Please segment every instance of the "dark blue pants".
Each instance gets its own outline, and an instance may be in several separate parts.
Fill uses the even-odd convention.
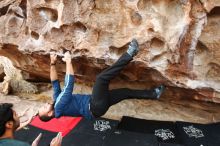
[[[123,68],[133,59],[129,54],[125,53],[118,59],[116,63],[106,69],[97,76],[93,89],[92,96],[90,103],[90,109],[94,117],[99,117],[105,114],[109,108],[111,106],[125,99],[152,99],[156,97],[154,90],[134,90],[126,88],[115,89],[113,90],[109,90],[109,84],[112,79],[117,75],[118,75]]]

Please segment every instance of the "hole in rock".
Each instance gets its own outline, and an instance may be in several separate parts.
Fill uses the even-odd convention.
[[[32,38],[36,39],[37,41],[39,38],[39,34],[33,31],[31,33]]]
[[[155,39],[154,37],[151,41],[151,48],[163,48],[165,44],[164,41],[163,41],[160,39],[155,37]]]
[[[207,46],[203,43],[200,41],[198,41],[196,49],[196,53],[195,51],[196,54],[201,54],[208,51],[209,50]]]
[[[10,4],[1,8],[0,9],[0,18],[1,16],[6,14],[10,5]]]
[[[153,33],[154,31],[154,29],[153,28],[150,28],[149,27],[148,32]]]
[[[142,17],[138,12],[134,12],[131,16],[131,20],[133,24],[138,25],[140,25],[142,21]]]
[[[212,9],[208,14],[208,16],[215,16],[220,15],[220,7],[216,7]]]
[[[49,21],[56,22],[58,18],[58,14],[57,10],[49,8],[41,7],[43,8],[38,8],[39,15],[44,18],[44,19]]]
[[[8,52],[13,51],[13,52],[16,51],[17,53],[18,49],[18,46],[17,45],[9,44],[3,44],[2,50],[7,50]]]
[[[1,74],[1,71],[0,72],[0,82],[3,82],[4,81],[4,77],[7,75],[3,72]],[[3,67],[0,67],[0,70],[1,70],[3,70]]]
[[[77,30],[79,30],[83,32],[86,32],[87,31],[87,27],[82,23],[78,21],[79,22],[77,22],[74,24]]]
[[[24,16],[25,16],[26,19],[27,17],[27,0],[22,0],[19,6],[23,11]]]
[[[114,54],[121,55],[127,51],[128,47],[128,46],[130,42],[129,42],[123,46],[118,48],[114,46],[110,46],[109,49],[110,53]]]

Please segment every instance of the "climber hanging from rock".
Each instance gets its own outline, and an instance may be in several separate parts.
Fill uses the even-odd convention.
[[[51,61],[50,76],[53,88],[53,98],[54,104],[47,104],[41,108],[40,108],[38,113],[41,120],[46,122],[54,118],[58,118],[62,116],[82,116],[88,119],[91,119],[99,117],[103,115],[108,111],[109,107],[125,99],[159,99],[164,90],[165,86],[161,85],[156,88],[148,90],[136,90],[124,88],[109,90],[109,84],[111,80],[117,76],[120,72],[133,58],[138,52],[139,48],[137,40],[133,39],[130,44],[126,52],[111,66],[106,69],[97,76],[95,83],[93,87],[92,95],[72,94],[73,90],[74,82],[75,78],[74,77],[74,72],[71,61],[71,56],[69,52],[65,53],[62,59],[66,63],[66,67],[65,84],[62,92],[60,86],[58,79],[56,68],[56,64],[57,54],[50,54]]]

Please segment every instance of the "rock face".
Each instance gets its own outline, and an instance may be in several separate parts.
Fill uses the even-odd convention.
[[[4,57],[0,57],[0,65],[3,69],[4,73],[5,73],[4,80],[1,84],[0,82],[0,93],[7,95],[8,94],[11,92],[16,93],[36,93],[38,91],[36,86],[24,80],[22,75],[21,71],[15,68],[12,63],[8,58]]]
[[[121,73],[113,82],[111,88],[123,87],[142,88],[148,88],[162,83],[166,85],[168,89],[164,96],[172,98],[192,98],[216,102],[220,102],[220,20],[220,0],[203,0],[199,1],[193,0],[120,0],[109,0],[107,1],[95,0],[10,0],[0,1],[0,42],[1,46],[0,55],[7,57],[13,62],[13,65],[21,70],[26,74],[24,79],[41,80],[49,79],[49,51],[56,51],[62,56],[63,52],[67,50],[71,51],[76,76],[78,81],[93,84],[96,76],[99,73],[105,68],[112,64],[126,51],[128,44],[132,38],[136,38],[140,45],[140,52],[128,66]],[[65,72],[65,66],[60,59],[58,62],[59,74],[61,77]]]

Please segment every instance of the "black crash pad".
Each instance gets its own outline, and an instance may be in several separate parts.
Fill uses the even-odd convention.
[[[68,145],[69,146],[102,146],[104,142],[115,129],[117,126],[119,122],[119,121],[101,118],[99,118],[92,120],[82,119],[78,125],[64,138],[66,139],[63,143],[64,146]]]
[[[119,124],[118,129],[120,129],[134,132],[143,133],[152,134],[156,136],[161,146],[177,146],[182,145],[182,143],[179,134],[178,136],[178,132],[175,126],[175,122],[163,121],[159,121],[147,120],[129,117],[124,116]]]
[[[115,120],[111,120],[102,118],[97,118],[99,119],[91,120],[82,119],[63,139],[62,145],[65,146],[101,146],[106,138],[114,131],[117,126],[119,122]],[[31,144],[33,140],[37,137],[39,133],[42,133],[42,138],[40,141],[39,145],[42,146],[48,146],[53,138],[58,134],[56,132],[52,132],[42,129],[29,125],[15,133],[15,138],[19,140],[27,142]]]
[[[158,146],[158,142],[156,136],[155,136],[151,134],[138,133],[132,132],[121,130],[116,130],[104,141],[104,145],[102,146]]]
[[[212,124],[200,124],[194,123],[180,122],[176,122],[176,124],[178,131],[185,146],[220,146],[220,123]]]

